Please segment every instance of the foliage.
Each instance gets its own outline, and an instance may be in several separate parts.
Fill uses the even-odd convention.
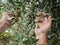
[[[60,1],[58,0],[6,0],[4,1],[0,0],[0,15],[1,17],[1,13],[5,11],[14,11],[16,9],[20,10],[20,15],[19,13],[20,18],[19,16],[19,21],[17,22],[4,32],[0,35],[0,39],[3,43],[4,41],[4,45],[35,45],[35,44],[37,40],[35,38],[34,30],[35,26],[35,22],[34,21],[36,14],[36,12],[41,11],[45,12],[53,17],[51,18],[54,18],[54,20],[52,20],[52,28],[47,35],[49,36],[47,36],[49,44],[50,45],[60,45],[59,41],[60,43],[60,33],[59,35],[60,31],[60,28],[59,30],[60,24],[60,20],[59,22],[60,18],[59,20],[60,15],[60,11],[59,13],[60,7]]]

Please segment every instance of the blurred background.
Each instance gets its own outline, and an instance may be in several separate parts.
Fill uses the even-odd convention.
[[[60,45],[60,0],[0,0],[0,20],[2,16],[2,12],[9,11],[13,11],[17,9],[21,11],[20,12],[18,15],[19,19],[19,21],[14,24],[9,28],[7,30],[0,34],[0,45],[36,45],[36,41],[37,41],[35,37],[34,28],[35,30],[35,24],[34,20],[36,16],[36,12],[40,11],[41,13],[41,11],[45,12],[50,15],[53,16],[51,17],[55,19],[53,20],[52,21],[52,27],[50,31],[48,32],[47,36],[49,45]]]

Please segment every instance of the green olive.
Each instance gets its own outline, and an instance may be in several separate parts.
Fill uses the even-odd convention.
[[[38,22],[42,22],[42,18],[41,17],[38,21]]]
[[[39,24],[38,26],[37,24],[37,28],[40,28]]]

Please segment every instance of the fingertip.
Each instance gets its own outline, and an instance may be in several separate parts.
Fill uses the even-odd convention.
[[[49,22],[53,21],[52,20],[51,16],[49,16],[48,19]]]
[[[51,16],[49,16],[48,19],[51,19]]]
[[[46,13],[45,12],[41,12],[42,16],[46,16]]]

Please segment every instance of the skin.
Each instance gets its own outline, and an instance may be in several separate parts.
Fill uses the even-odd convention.
[[[35,29],[36,39],[40,39],[36,42],[36,45],[48,45],[47,40],[47,34],[46,36],[47,32],[51,29],[51,24],[52,20],[51,22],[51,16],[47,17],[49,18],[45,17],[46,15],[46,13],[45,12],[41,12],[39,13],[43,16],[41,16],[42,18],[42,22],[38,22],[34,25],[36,25]],[[35,20],[38,20],[40,16],[37,17],[37,15]],[[37,28],[38,24],[40,26],[41,27]]]
[[[8,13],[6,12],[4,12],[0,22],[0,33],[1,33],[7,29],[9,27],[10,27],[11,24],[9,23],[7,17],[8,19]]]
[[[41,16],[42,20],[42,22],[39,22],[35,23],[36,27],[35,28],[36,39],[40,39],[36,42],[36,45],[48,45],[47,40],[47,35],[46,35],[50,28],[51,28],[51,24],[52,20],[51,22],[51,17],[50,15],[47,19],[46,16],[45,18],[46,14],[45,12],[41,12],[39,13],[43,16]],[[8,12],[5,12],[5,14],[4,12],[0,22],[0,33],[1,33],[11,26],[11,25],[8,20]],[[37,17],[36,15],[36,19],[37,21],[40,17],[39,16]],[[40,26],[41,27],[37,28],[38,24]]]
[[[17,10],[15,11],[11,14],[10,12],[5,12],[1,15],[3,15],[0,21],[0,33],[4,32],[5,30],[11,26],[11,22],[10,24],[8,20],[9,16],[13,16],[17,14],[18,14],[19,11]],[[15,20],[16,23],[18,21],[18,17],[16,17]]]

